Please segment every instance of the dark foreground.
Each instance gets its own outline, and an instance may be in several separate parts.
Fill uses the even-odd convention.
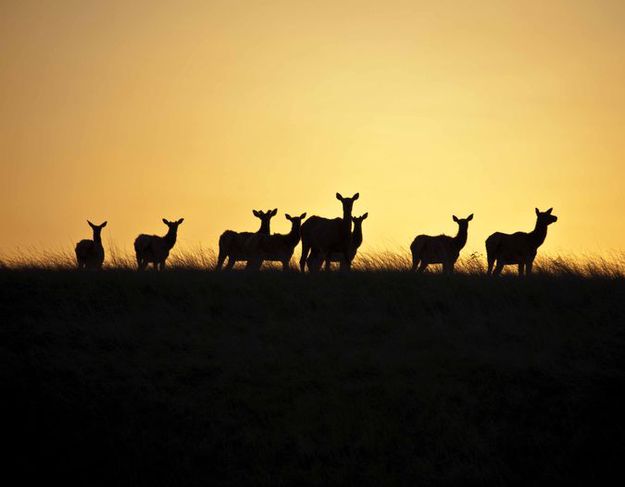
[[[309,484],[535,485],[539,482],[585,484],[623,475],[625,392],[625,282],[621,280],[570,278],[501,279],[497,281],[468,276],[417,276],[400,273],[362,273],[307,276],[267,272],[257,275],[176,271],[159,274],[120,271],[96,272],[0,271],[0,368],[5,426],[2,437],[11,454],[3,459],[27,481],[32,476],[92,484],[158,485]]]

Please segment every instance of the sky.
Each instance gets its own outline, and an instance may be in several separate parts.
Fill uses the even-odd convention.
[[[92,233],[84,220],[109,221],[102,238],[129,252],[137,233],[166,233],[161,218],[186,218],[179,231],[179,248],[214,248],[225,229],[254,231],[260,226],[251,209],[280,209],[271,226],[274,232],[286,233],[290,226],[283,213],[339,217],[342,211],[334,193],[361,193],[353,214],[370,213],[363,226],[364,249],[405,251],[416,234],[455,234],[457,227],[451,217],[475,214],[465,252],[483,251],[485,238],[494,231],[531,231],[535,222],[534,208],[553,208],[560,221],[550,227],[544,253],[574,254],[620,251],[625,247],[624,191],[625,161],[625,2],[604,0],[366,1],[174,1],[95,2],[58,0],[53,2],[5,1],[0,6],[0,253],[69,248]]]

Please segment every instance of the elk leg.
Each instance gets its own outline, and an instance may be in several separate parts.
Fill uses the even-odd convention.
[[[302,242],[302,251],[299,263],[300,265],[300,270],[303,274],[305,272],[306,264],[307,257],[310,250],[310,247]],[[309,271],[310,269],[310,262],[309,264]]]
[[[522,262],[521,261],[518,265],[518,274],[519,276],[523,276],[524,272],[524,268],[525,264]]]
[[[413,252],[412,257],[412,264],[411,271],[416,271],[419,264],[419,260],[420,260]]]
[[[226,257],[227,256],[221,253],[223,252],[220,252],[218,258],[218,260],[216,266],[216,270],[219,271],[221,270]]]
[[[423,273],[429,264],[422,260],[418,269],[418,273]]]
[[[349,257],[349,251],[345,251],[343,257],[343,262],[341,262],[341,269],[345,271],[350,271],[351,267],[351,261]],[[344,263],[344,268],[343,266]]]
[[[228,262],[225,269],[227,270],[231,270],[233,267],[236,261],[232,255],[228,256]]]
[[[310,258],[308,263],[309,267],[309,271],[316,272],[320,270],[327,256],[323,252],[313,253]]]
[[[487,275],[490,276],[492,275],[493,269],[495,263],[495,259],[488,258],[488,264]]]
[[[529,260],[526,264],[526,275],[530,275],[532,271],[533,264],[533,260]]]
[[[504,264],[498,261],[494,270],[494,276],[499,276],[503,270]]]

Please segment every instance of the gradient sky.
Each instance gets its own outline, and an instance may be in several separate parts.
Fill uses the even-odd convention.
[[[456,233],[451,216],[475,213],[465,253],[483,249],[484,238],[494,231],[530,230],[535,222],[534,207],[552,207],[561,220],[552,226],[543,252],[580,253],[625,248],[624,192],[625,160],[625,1],[510,1],[253,1],[97,2],[60,0],[52,2],[8,1],[0,3],[0,253],[33,248],[71,249],[74,242],[91,234],[85,219],[110,221],[103,235],[128,252],[138,232],[165,233],[161,218],[186,218],[179,232],[180,247],[214,247],[223,229],[257,230],[252,209],[280,208],[272,230],[285,233],[289,227],[283,212],[339,216],[341,209],[334,192],[362,194],[353,213],[370,212],[364,226],[365,250],[406,248],[417,233]]]

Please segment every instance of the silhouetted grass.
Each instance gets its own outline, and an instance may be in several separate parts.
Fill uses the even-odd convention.
[[[535,262],[534,273],[539,275],[619,278],[625,278],[625,253],[615,252],[606,256],[593,255],[539,256]],[[15,269],[69,270],[76,268],[74,252],[65,250],[49,251],[34,249],[27,249],[22,253],[7,254],[0,258],[0,268]],[[410,251],[406,249],[400,252],[384,250],[366,253],[360,252],[353,263],[353,270],[367,272],[398,272],[409,271],[411,266]],[[213,249],[198,246],[181,250],[175,247],[166,263],[169,269],[203,270],[214,270],[217,255]],[[110,242],[105,246],[106,254],[104,268],[110,270],[131,270],[136,269],[135,255],[123,251],[114,243]],[[484,254],[475,252],[460,258],[455,267],[455,273],[469,275],[483,275],[486,271],[486,263]],[[299,249],[297,249],[290,265],[294,269],[298,269]],[[280,263],[263,263],[263,269],[281,269]],[[507,265],[503,273],[516,274],[516,267]],[[440,273],[440,266],[430,266],[426,273]],[[244,269],[244,262],[236,264],[235,269]],[[332,270],[338,270],[338,264],[333,263]]]
[[[426,484],[523,485],[543,483],[596,484],[621,471],[624,434],[622,390],[625,385],[625,284],[620,266],[547,260],[532,279],[486,279],[473,259],[458,276],[416,275],[403,271],[405,260],[392,254],[363,258],[358,267],[378,272],[324,273],[307,277],[294,272],[217,273],[194,270],[212,267],[211,253],[176,258],[171,271],[160,273],[112,269],[102,272],[61,271],[63,260],[42,269],[0,269],[0,352],[3,401],[8,422],[2,437],[12,450],[8,462],[24,482],[40,471],[51,481],[62,477],[86,484],[197,485]]]

